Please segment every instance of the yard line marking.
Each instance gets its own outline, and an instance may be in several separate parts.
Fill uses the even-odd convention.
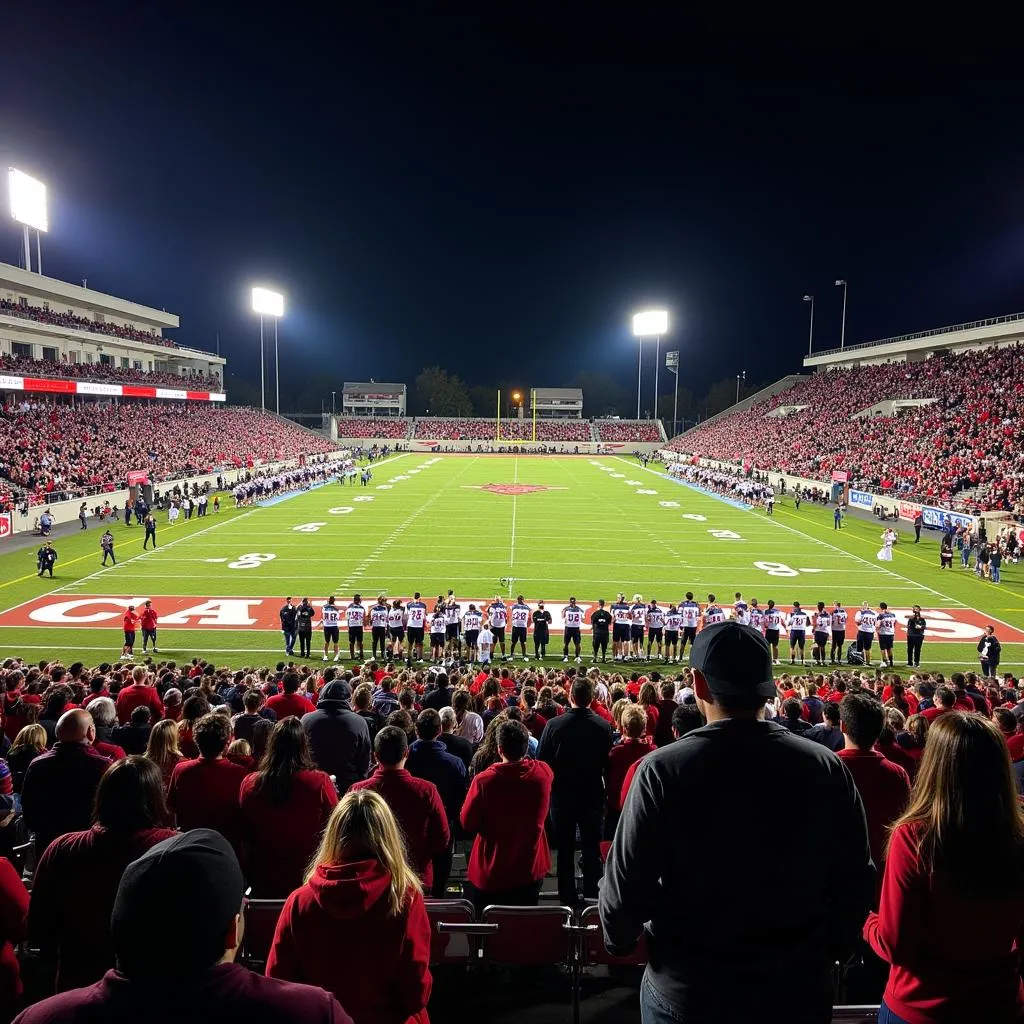
[[[513,492],[513,500],[511,526],[511,538],[509,564],[510,576],[514,565],[515,557],[516,528],[517,506],[517,495]],[[514,485],[518,484],[518,455],[514,462]]]

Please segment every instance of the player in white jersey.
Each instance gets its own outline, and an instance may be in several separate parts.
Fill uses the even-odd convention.
[[[406,625],[408,641],[407,665],[410,665],[414,654],[419,664],[423,664],[423,651],[427,612],[426,606],[422,600],[419,592],[415,592],[413,599],[406,607]]]
[[[453,592],[449,591],[444,607],[445,615],[446,639],[446,654],[451,657],[459,657],[461,653],[461,641],[460,637],[461,621],[461,607],[457,602]]]
[[[666,660],[670,663],[678,663],[678,647],[679,633],[682,622],[682,617],[675,604],[670,605],[664,617],[664,635]]]
[[[751,598],[748,610],[749,626],[764,634],[764,610],[760,607],[756,598]]]
[[[876,613],[870,607],[869,603],[864,601],[861,609],[855,615],[855,619],[858,629],[856,641],[857,649],[863,654],[865,666],[869,666],[877,618]]]
[[[684,601],[680,602],[678,608],[681,618],[682,632],[679,655],[681,661],[686,655],[687,643],[693,644],[696,638],[700,615],[700,606],[694,601],[692,592],[687,592]]]
[[[620,593],[610,609],[613,621],[612,634],[613,660],[618,661],[625,661],[628,655],[630,636],[631,613],[629,604],[625,601],[625,595]]]
[[[389,637],[391,645],[391,657],[397,660],[403,656],[404,650],[405,626],[405,615],[401,601],[396,599],[392,604],[388,612],[387,624]]]
[[[363,661],[363,633],[366,611],[361,602],[361,597],[358,593],[353,596],[353,601],[346,610],[346,617],[350,658]]]
[[[726,621],[726,617],[724,611],[717,605],[715,595],[708,593],[708,602],[704,609],[703,618],[703,623],[704,627]]]
[[[507,661],[505,645],[505,632],[508,614],[506,606],[500,596],[496,595],[487,610],[488,624],[493,635],[495,647],[500,648],[501,655]]]
[[[485,624],[480,631],[477,640],[477,646],[480,662],[484,666],[489,665],[491,661],[495,638],[494,634],[489,626]]]
[[[736,592],[734,596],[734,619],[742,624],[749,624],[749,607],[746,601],[744,601],[740,592]]]
[[[387,630],[389,611],[385,595],[381,594],[378,598],[377,603],[371,607],[369,614],[370,620],[372,643],[372,658],[378,658],[378,645],[380,660],[385,660],[388,652],[387,640],[388,636]]]
[[[526,650],[528,624],[531,618],[531,609],[525,604],[523,595],[519,595],[510,612],[511,637],[509,650],[510,656],[514,659],[517,643],[521,646],[523,661],[529,661]]]
[[[827,610],[823,601],[818,601],[813,618],[813,654],[815,664],[821,666],[825,665],[825,652],[829,642],[832,620],[831,613]]]
[[[876,620],[876,626],[882,663],[892,668],[894,661],[894,645],[896,626],[896,614],[888,610],[887,602],[880,602]]]
[[[630,609],[630,638],[629,655],[641,661],[644,655],[643,647],[646,615],[647,607],[640,594],[635,594]]]
[[[764,614],[765,638],[772,652],[773,661],[774,665],[779,665],[778,651],[779,637],[783,622],[783,613],[777,608],[773,599],[769,599]]]
[[[443,604],[437,604],[430,618],[430,637],[432,662],[436,664],[443,661],[445,652],[446,631],[445,608]]]
[[[647,641],[646,656],[648,661],[650,660],[652,645],[656,647],[656,655],[659,661],[662,657],[662,644],[665,614],[663,610],[659,607],[656,600],[652,599],[646,610],[645,623],[647,630]]]
[[[332,643],[334,648],[334,662],[340,661],[339,640],[341,610],[336,604],[336,598],[332,595],[321,609],[321,620],[324,636],[324,650],[323,661],[329,661],[329,649]]]
[[[484,616],[477,609],[475,604],[470,603],[462,621],[467,657],[471,662],[476,661],[479,636]]]
[[[831,614],[831,622],[832,638],[830,652],[830,664],[841,664],[846,635],[847,612],[840,602],[835,601]]]
[[[576,603],[576,598],[571,595],[569,603],[563,610],[562,617],[564,625],[563,640],[563,662],[569,662],[569,650],[570,644],[574,645],[576,662],[581,663],[580,651],[581,641],[581,630],[583,622],[583,610]]]
[[[799,649],[800,664],[805,665],[805,649],[806,633],[810,620],[809,616],[803,610],[798,602],[794,602],[793,610],[788,617],[789,636],[791,659],[791,665],[796,663],[796,653]]]

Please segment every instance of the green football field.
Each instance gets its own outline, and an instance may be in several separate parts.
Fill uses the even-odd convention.
[[[180,660],[196,656],[231,666],[276,662],[284,653],[276,612],[285,596],[308,597],[318,606],[332,593],[344,605],[357,590],[370,605],[379,592],[407,599],[418,589],[428,601],[452,587],[463,604],[523,594],[531,605],[545,599],[559,629],[560,608],[572,594],[585,606],[623,592],[668,604],[690,590],[703,602],[712,591],[722,605],[731,605],[734,592],[786,607],[840,599],[852,612],[863,601],[885,601],[903,617],[917,603],[930,621],[922,665],[945,669],[976,666],[975,642],[985,622],[994,622],[1004,645],[1004,670],[1019,667],[1024,635],[1024,567],[1006,565],[1001,586],[978,580],[968,571],[938,569],[937,535],[926,533],[919,546],[903,535],[891,563],[878,563],[880,524],[850,518],[835,532],[831,509],[780,502],[773,518],[761,510],[742,509],[674,481],[626,457],[448,456],[408,453],[378,463],[369,486],[330,484],[266,506],[235,510],[229,497],[220,515],[159,527],[159,548],[143,553],[141,527],[114,524],[118,566],[100,568],[99,526],[56,540],[59,557],[54,580],[36,578],[34,549],[0,555],[0,652],[36,660],[50,656],[95,663],[116,658],[121,647],[120,618],[126,603],[150,597],[161,617],[160,654]],[[906,648],[897,637],[897,666]]]

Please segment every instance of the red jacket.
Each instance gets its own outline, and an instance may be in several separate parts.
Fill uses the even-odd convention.
[[[663,698],[658,701],[656,706],[659,713],[655,734],[655,742],[658,747],[667,745],[673,741],[674,737],[672,731],[671,718],[677,706],[675,699],[670,698]]]
[[[201,758],[179,762],[172,772],[167,795],[168,806],[175,814],[181,831],[189,831],[196,828],[209,828],[219,832],[240,852],[241,846],[241,814],[239,804],[240,789],[247,773],[245,769],[224,758],[211,759]]]
[[[290,694],[280,693],[267,699],[265,706],[276,714],[278,722],[289,716],[301,717],[316,710],[312,702],[306,697],[299,693]]]
[[[1013,762],[1024,760],[1024,733],[1017,733],[1007,738],[1007,745]]]
[[[139,622],[139,618],[137,614],[131,611],[125,611],[123,618],[123,628],[125,632],[134,632]]]
[[[123,748],[115,744],[97,739],[93,744],[94,749],[112,762],[123,759],[127,756]]]
[[[547,720],[534,710],[524,712],[523,723],[535,739],[539,740]]]
[[[410,891],[404,909],[393,916],[387,903],[391,875],[374,859],[338,865],[319,865],[308,882],[289,896],[280,915],[266,966],[266,976],[318,986],[336,995],[357,1024],[430,1024],[426,1009],[433,984],[429,968],[431,930],[422,895]]]
[[[599,699],[595,697],[589,708],[606,721],[612,724],[615,724],[611,713]]]
[[[337,792],[328,775],[321,771],[300,771],[295,774],[286,801],[274,802],[266,793],[257,791],[258,773],[247,775],[242,784],[240,798],[243,838],[247,849],[248,878],[255,898],[266,899],[283,898],[302,885],[305,869],[314,852],[332,809],[338,802]]]
[[[115,704],[119,724],[128,724],[131,713],[137,706],[145,706],[150,709],[153,723],[159,721],[164,717],[163,704],[155,687],[143,684],[130,683],[118,693]]]
[[[936,705],[919,712],[930,724],[941,714],[954,710],[953,708],[945,708],[939,705]]]
[[[515,762],[493,764],[473,778],[460,815],[462,827],[468,832],[476,833],[467,869],[467,877],[474,886],[485,892],[500,892],[529,885],[543,878],[550,868],[551,860],[545,830],[554,772],[546,763],[522,759]]]
[[[878,913],[869,914],[862,933],[878,955],[891,964],[884,1000],[894,1013],[912,1024],[928,1024],[938,1021],[1016,1022],[1024,1010],[1024,992],[1019,972],[1018,938],[1024,926],[1024,887],[998,884],[984,899],[971,898],[951,889],[940,877],[922,868],[911,826],[901,826],[893,834],[884,876]]]
[[[889,761],[903,768],[907,773],[912,783],[916,776],[923,748],[904,748],[897,743],[887,744],[876,742],[874,749]]]
[[[624,806],[630,788],[638,768],[643,758],[641,758],[631,763],[626,772],[621,789],[619,800],[619,807],[620,809]]]
[[[41,704],[41,697],[36,694],[27,694],[20,690],[8,692],[3,695],[2,711],[3,717],[3,729],[8,738],[13,742],[20,730],[28,724],[28,715],[26,711],[26,705],[30,704],[37,705]]]
[[[905,810],[910,791],[910,780],[906,771],[874,750],[866,751],[845,748],[837,753],[850,771],[864,804],[867,823],[870,851],[877,871],[878,885],[880,889],[886,846],[889,835],[888,828]]]
[[[631,766],[654,749],[646,737],[639,739],[624,738],[622,742],[613,746],[609,752],[606,776],[606,792],[609,811],[621,811],[624,801],[624,784]]]
[[[379,767],[370,778],[350,785],[349,791],[370,788],[383,797],[396,817],[405,838],[409,860],[428,890],[433,880],[433,859],[446,851],[450,841],[448,821],[437,787],[431,782],[413,777],[406,769],[383,771]]]
[[[0,857],[0,944],[0,1010],[11,1012],[23,990],[20,974],[20,967],[13,946],[26,938],[29,903],[29,895],[19,874],[6,857]]]
[[[157,627],[158,616],[155,610],[151,608],[147,609],[144,607],[139,616],[141,628],[145,631],[155,631]]]
[[[68,833],[52,842],[41,858],[35,871],[29,917],[30,937],[50,956],[57,955],[56,989],[61,991],[92,984],[100,979],[116,962],[110,934],[110,918],[121,876],[128,864],[158,842],[177,835],[172,829],[158,828],[127,834],[117,833],[96,826],[85,831]]]

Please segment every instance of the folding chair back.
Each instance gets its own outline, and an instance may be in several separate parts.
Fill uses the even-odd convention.
[[[474,936],[476,927],[473,906],[469,901],[462,899],[426,899],[425,904],[431,927],[431,948],[430,963],[431,967],[448,964],[469,964],[476,956],[477,942]]]
[[[246,965],[264,964],[268,958],[280,913],[284,906],[285,900],[271,900],[251,899],[248,903],[245,916],[245,925],[241,958]]]
[[[588,906],[581,912],[579,925],[582,937],[582,966],[604,965],[609,966],[646,966],[648,958],[644,933],[641,933],[638,944],[633,952],[624,956],[614,956],[605,947],[598,906]]]
[[[573,912],[568,906],[510,906],[494,905],[484,908],[482,923],[497,926],[494,932],[483,937],[484,959],[497,964],[519,966],[532,966],[572,963],[575,938],[571,931]]]

